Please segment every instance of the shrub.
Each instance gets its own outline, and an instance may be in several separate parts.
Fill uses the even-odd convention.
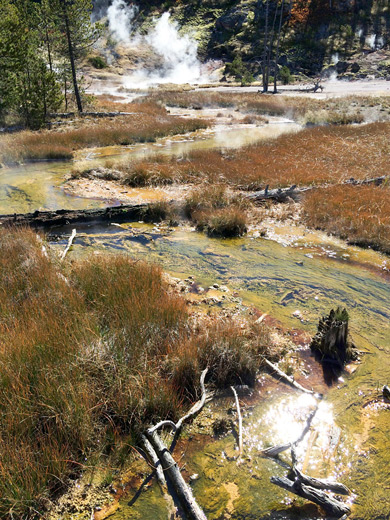
[[[89,57],[88,61],[94,68],[99,69],[103,69],[107,67],[107,63],[103,57],[99,56],[91,56],[93,57]]]
[[[279,71],[279,77],[283,85],[286,85],[291,83],[292,77],[290,70],[286,65],[285,65],[281,67]]]

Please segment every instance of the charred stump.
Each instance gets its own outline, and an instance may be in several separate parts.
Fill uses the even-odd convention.
[[[329,315],[321,318],[319,322],[317,333],[313,338],[310,346],[316,357],[323,362],[333,364],[340,368],[350,361],[357,358],[357,350],[350,338],[349,333],[349,316],[347,310],[339,307],[336,310],[332,309]]]

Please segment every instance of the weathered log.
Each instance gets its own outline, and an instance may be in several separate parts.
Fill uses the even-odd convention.
[[[239,447],[239,455],[241,455],[243,451],[242,429],[242,418],[239,401],[237,393],[234,387],[232,386],[230,387],[234,395],[238,418],[238,423],[239,427],[238,431],[238,435],[239,443],[238,441]]]
[[[294,467],[293,470],[296,475],[298,481],[304,484],[317,489],[324,490],[328,490],[334,493],[344,495],[350,495],[351,491],[344,485],[342,483],[331,481],[327,479],[319,479],[311,477],[302,473],[298,468]]]
[[[142,447],[155,469],[157,479],[162,489],[165,490],[167,489],[167,485],[163,470],[159,459],[155,451],[146,436],[143,434],[141,435]]]
[[[247,197],[254,202],[261,202],[267,200],[273,200],[277,202],[286,202],[290,200],[299,201],[302,195],[313,188],[311,187],[299,188],[295,185],[288,188],[271,189],[269,191],[268,186],[263,190],[257,191],[251,194],[247,195]]]
[[[73,229],[67,245],[67,246],[61,256],[61,261],[63,261],[66,257],[66,256],[72,245],[73,241],[76,236],[76,229]]]
[[[195,418],[201,411],[206,403],[207,399],[207,394],[205,386],[205,378],[209,369],[207,368],[201,373],[200,382],[201,390],[202,392],[201,399],[194,404],[188,412],[188,413],[179,419],[175,426],[176,426],[174,437],[170,447],[170,452],[172,453],[175,447],[183,426],[187,422]]]
[[[78,210],[37,211],[25,214],[16,214],[0,215],[0,225],[5,226],[30,226],[36,228],[48,228],[48,227],[69,225],[77,223],[96,222],[112,222],[110,221],[122,222],[142,219],[149,204],[137,204],[135,205],[122,205],[98,209]]]
[[[207,520],[204,513],[197,503],[190,488],[186,483],[175,460],[173,458],[170,452],[161,439],[156,431],[151,432],[147,431],[146,436],[156,453],[161,463],[164,472],[166,476],[173,488],[182,508],[186,514],[189,520]]]
[[[297,481],[292,481],[286,477],[278,477],[274,476],[269,480],[274,484],[296,495],[315,503],[321,507],[330,515],[339,518],[346,514],[350,514],[350,510],[349,506],[327,495],[325,492],[306,485]]]
[[[149,444],[148,449],[155,453],[158,461],[154,458],[153,462],[156,469],[160,466],[172,487],[181,507],[184,511],[190,520],[207,520],[203,512],[196,502],[191,490],[184,480],[181,474],[177,464],[173,458],[172,454],[184,423],[193,418],[200,412],[206,403],[207,395],[205,385],[205,379],[208,369],[206,368],[201,375],[200,382],[202,393],[201,399],[193,405],[189,412],[185,415],[176,423],[169,420],[162,421],[146,430],[145,436]],[[174,438],[169,451],[157,433],[159,429],[166,426],[168,426],[175,431]]]
[[[128,112],[84,112],[80,113],[72,112],[68,112],[66,113],[53,113],[48,116],[51,118],[62,118],[66,119],[77,116],[78,117],[94,117],[98,118],[111,117],[125,116],[130,115],[136,115],[136,113]]]
[[[295,388],[305,393],[311,394],[315,394],[313,390],[309,390],[305,388],[294,380],[293,378],[289,376],[281,370],[274,364],[265,358],[264,359],[265,363],[281,378],[291,385]]]
[[[321,318],[319,322],[317,334],[313,337],[310,347],[315,354],[323,361],[334,364],[341,368],[349,361],[357,358],[357,351],[350,338],[348,326],[349,318],[347,310],[339,307],[336,311],[332,309],[329,315]]]

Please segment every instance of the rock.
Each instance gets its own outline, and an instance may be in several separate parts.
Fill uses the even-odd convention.
[[[297,310],[293,312],[292,315],[293,316],[299,318],[297,319],[302,319],[303,317],[302,312],[299,310]]]
[[[215,283],[211,286],[215,289],[219,289],[219,284]]]
[[[385,385],[382,390],[384,398],[387,398],[385,399],[390,400],[390,387],[386,385]]]

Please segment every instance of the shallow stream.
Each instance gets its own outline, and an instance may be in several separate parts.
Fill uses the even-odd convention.
[[[89,149],[78,153],[76,159],[88,162],[92,165],[102,165],[108,159],[131,161],[159,155],[179,156],[197,150],[204,150],[216,148],[228,149],[239,148],[260,141],[278,137],[281,133],[295,132],[302,128],[298,124],[278,118],[271,118],[270,123],[262,126],[239,124],[225,124],[226,121],[207,129],[184,135],[163,138],[154,143],[145,143],[128,146],[116,146]],[[64,182],[70,174],[72,169],[72,162],[60,162],[39,162],[10,168],[6,167],[0,169],[0,214],[25,213],[37,210],[71,209],[78,210],[117,204],[116,200],[104,199],[83,198],[67,194],[63,187]],[[199,117],[206,117],[209,111]],[[126,191],[131,197],[131,190]],[[137,199],[140,195],[138,189]]]
[[[363,353],[361,363],[351,375],[345,374],[328,389],[319,376],[310,379],[310,370],[318,372],[318,366],[303,343],[300,357],[306,359],[308,372],[306,385],[313,384],[316,391],[326,392],[309,432],[301,446],[299,456],[305,472],[314,476],[339,478],[354,491],[352,519],[387,519],[390,508],[389,482],[390,446],[389,422],[390,410],[380,397],[381,387],[389,382],[390,318],[389,298],[390,292],[389,259],[379,254],[351,247],[318,233],[298,233],[289,242],[263,239],[255,229],[246,238],[225,240],[212,239],[183,226],[172,230],[141,223],[132,223],[127,225],[91,226],[79,229],[71,254],[74,258],[92,252],[126,252],[137,258],[158,262],[169,273],[182,279],[193,276],[196,286],[207,288],[216,283],[229,289],[228,305],[253,307],[276,318],[294,334],[315,333],[319,317],[338,305],[345,306],[350,311],[353,340]],[[200,435],[186,443],[185,470],[187,477],[194,474],[199,476],[191,482],[195,494],[210,520],[222,518],[252,519],[269,518],[291,519],[295,518],[316,519],[321,518],[313,507],[295,499],[269,482],[270,475],[286,475],[287,470],[273,460],[262,458],[258,450],[274,444],[285,444],[299,437],[308,415],[315,405],[315,398],[297,392],[265,375],[261,379],[244,412],[244,437],[245,455],[240,463],[231,459],[235,452],[236,439],[231,433],[219,440]],[[128,505],[136,490],[130,490],[112,519],[166,519],[166,505],[156,485],[142,492],[135,504]],[[228,397],[210,405],[216,414],[233,406],[233,397]],[[224,295],[218,291],[205,291],[215,296],[215,307],[224,306]],[[63,249],[67,239],[59,237],[55,247]],[[280,457],[285,462],[290,462],[288,452]]]
[[[390,508],[390,458],[389,409],[381,397],[381,386],[390,383],[390,293],[389,258],[371,251],[364,251],[317,233],[277,231],[267,239],[261,238],[260,230],[253,229],[246,238],[230,240],[212,239],[183,226],[170,231],[140,223],[79,227],[70,258],[98,251],[128,253],[134,257],[160,263],[167,272],[182,279],[193,275],[196,287],[206,288],[205,297],[212,296],[216,308],[226,305],[241,310],[252,306],[259,314],[267,313],[298,337],[304,332],[314,335],[319,318],[337,305],[346,306],[350,313],[352,333],[355,343],[364,353],[355,373],[343,375],[327,392],[321,403],[310,432],[301,445],[299,456],[306,472],[314,476],[339,478],[354,491],[352,517],[361,520],[388,519]],[[235,453],[235,437],[230,433],[218,440],[200,434],[186,444],[186,476],[197,475],[192,481],[194,493],[210,519],[318,519],[317,510],[272,485],[269,480],[270,475],[286,475],[286,469],[273,460],[262,458],[258,453],[263,447],[296,439],[315,404],[313,397],[303,396],[264,375],[244,411],[244,437],[245,455],[240,462],[232,460]],[[0,169],[0,213],[26,212],[38,209],[81,209],[117,203],[113,201],[85,199],[67,195],[61,187],[71,168],[71,163],[37,163],[21,167]],[[280,122],[260,127],[253,125],[223,125],[191,135],[168,138],[151,144],[90,150],[80,154],[80,158],[97,161],[112,157],[138,158],[163,153],[179,156],[192,150],[216,147],[234,148],[299,129],[298,125]],[[136,490],[130,490],[112,520],[137,519],[154,520],[166,518],[166,505],[156,485],[143,491],[133,505],[128,505]],[[306,359],[307,378],[319,392],[327,388],[319,377],[311,378],[311,371],[318,373],[318,367],[308,353],[307,342],[302,341],[300,357]],[[217,413],[233,406],[233,398],[227,397],[211,405],[205,413]],[[65,246],[70,229],[52,231],[58,235],[52,245],[60,250]],[[227,293],[207,290],[214,284],[227,287]],[[288,453],[280,457],[288,463]]]

